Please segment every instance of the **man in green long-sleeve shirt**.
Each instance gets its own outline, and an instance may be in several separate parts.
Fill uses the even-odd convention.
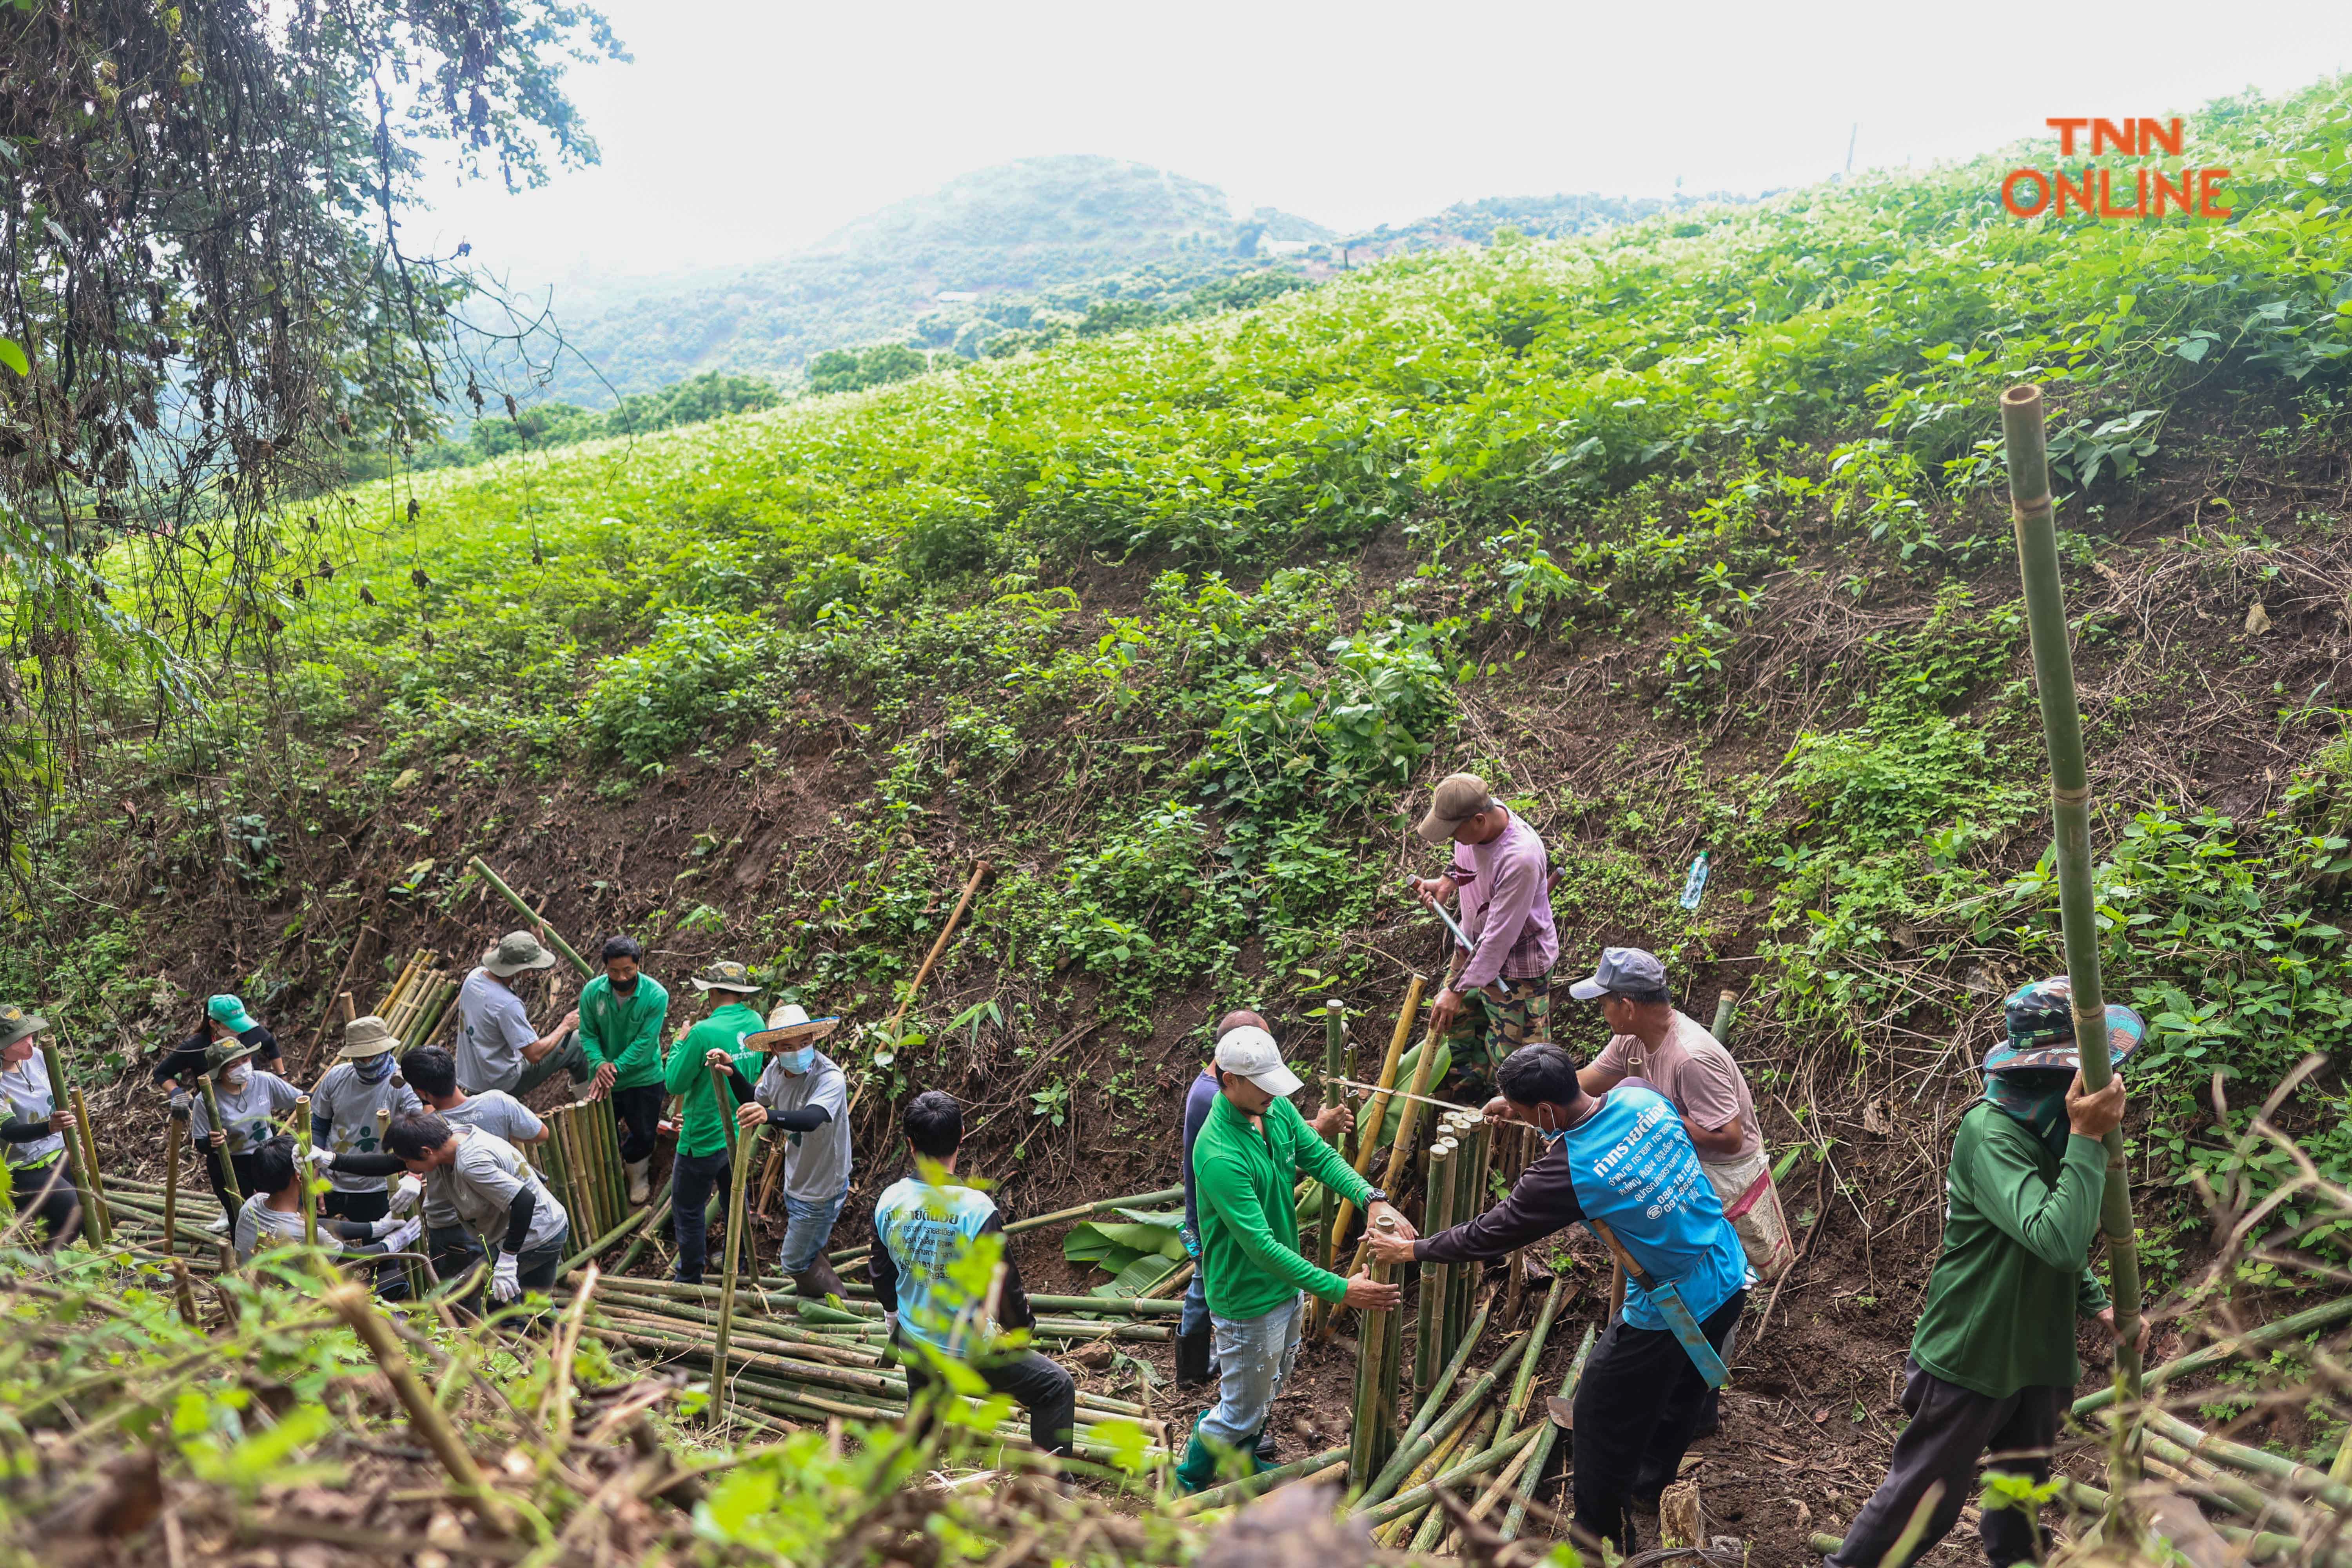
[[[1318,1135],[1287,1099],[1302,1083],[1284,1064],[1269,1032],[1244,1026],[1226,1032],[1217,1043],[1213,1062],[1219,1092],[1192,1149],[1202,1278],[1220,1380],[1220,1402],[1196,1422],[1177,1477],[1181,1490],[1196,1492],[1214,1479],[1221,1459],[1265,1468],[1255,1451],[1282,1384],[1296,1362],[1303,1318],[1301,1291],[1362,1309],[1393,1309],[1401,1292],[1364,1273],[1346,1279],[1317,1266],[1299,1252],[1294,1189],[1299,1175],[1311,1177],[1362,1209],[1370,1224],[1391,1215],[1402,1235],[1412,1236],[1412,1226]]]
[[[681,1096],[677,1142],[673,1165],[671,1201],[677,1258],[674,1277],[682,1282],[699,1283],[707,1255],[705,1211],[712,1191],[730,1175],[729,1138],[724,1120],[756,1099],[751,1079],[763,1066],[761,1053],[744,1045],[745,1037],[768,1026],[750,1000],[761,989],[743,964],[721,960],[705,967],[690,983],[712,999],[712,1012],[691,1028],[667,1059],[664,1079],[667,1091]],[[712,1067],[723,1069],[730,1086],[729,1102],[722,1107],[712,1082]]]
[[[649,1164],[655,1147],[666,1089],[661,1042],[669,1001],[665,988],[640,970],[642,948],[634,938],[616,934],[606,939],[601,953],[606,973],[589,981],[579,994],[578,1030],[583,1056],[595,1069],[589,1099],[610,1095],[619,1134],[619,1152],[626,1172],[628,1202],[637,1205],[650,1201]]]
[[[1987,1095],[1961,1117],[1948,1173],[1945,1237],[1914,1340],[1902,1405],[1910,1420],[1897,1439],[1889,1473],[1829,1561],[1832,1568],[1906,1568],[1940,1541],[1973,1498],[1976,1461],[1990,1450],[1999,1469],[2040,1483],[2047,1479],[2049,1450],[2081,1373],[2075,1352],[2075,1316],[2095,1316],[2113,1331],[2114,1312],[2086,1258],[2098,1226],[2107,1170],[2103,1136],[2121,1122],[2126,1099],[2119,1076],[2095,1095],[2082,1089],[2069,983],[2063,976],[2022,986],[2006,1003],[2007,1038],[1986,1057]],[[1979,1527],[1992,1568],[2039,1557],[2037,1521],[2028,1511],[1987,1504]],[[2111,1058],[2118,1066],[2144,1035],[2144,1024],[2128,1007],[2106,1008]],[[1925,1529],[1899,1558],[1893,1552],[1933,1492]]]

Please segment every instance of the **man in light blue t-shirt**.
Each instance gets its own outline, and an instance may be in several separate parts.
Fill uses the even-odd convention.
[[[940,1178],[952,1174],[962,1133],[961,1110],[953,1097],[934,1089],[915,1097],[902,1120],[917,1171],[887,1188],[876,1206],[871,1275],[877,1300],[883,1308],[908,1378],[910,1418],[919,1426],[931,1419],[922,1392],[939,1379],[933,1363],[952,1359],[968,1363],[993,1391],[1010,1395],[1030,1412],[1032,1442],[1047,1452],[1067,1458],[1073,1451],[1076,1384],[1067,1371],[1036,1351],[999,1346],[982,1300],[950,1276],[982,1235],[1003,1234],[1003,1218],[986,1194]],[[995,1303],[997,1322],[1013,1329],[1031,1329],[1035,1320],[1010,1249],[1006,1249]]]
[[[1536,1043],[1513,1051],[1498,1070],[1501,1095],[1487,1114],[1535,1125],[1550,1148],[1526,1169],[1500,1205],[1466,1223],[1414,1241],[1370,1242],[1380,1261],[1456,1263],[1499,1258],[1580,1220],[1604,1223],[1649,1279],[1675,1288],[1708,1342],[1727,1361],[1751,1277],[1737,1231],[1727,1218],[1674,1105],[1654,1089],[1630,1079],[1599,1098],[1583,1091],[1574,1058],[1556,1045]],[[1700,1419],[1708,1384],[1644,1288],[1629,1279],[1624,1309],[1595,1346],[1573,1399],[1578,1458],[1572,1472],[1576,1522],[1629,1556],[1634,1550],[1633,1512],[1654,1511],[1659,1493],[1675,1476]]]

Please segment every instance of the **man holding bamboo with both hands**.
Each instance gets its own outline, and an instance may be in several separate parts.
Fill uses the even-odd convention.
[[[1463,1016],[1470,1020],[1473,1048],[1468,1054],[1472,1075],[1489,1082],[1502,1058],[1518,1046],[1549,1037],[1549,976],[1559,950],[1549,898],[1549,852],[1535,829],[1492,795],[1482,777],[1464,772],[1441,781],[1416,833],[1429,844],[1452,846],[1452,865],[1437,878],[1413,879],[1413,891],[1431,909],[1459,900],[1459,931],[1472,945],[1454,945],[1447,981],[1431,1005],[1430,1025],[1443,1032]]]

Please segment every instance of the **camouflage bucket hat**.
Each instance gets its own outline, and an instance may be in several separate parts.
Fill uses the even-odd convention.
[[[540,970],[552,967],[557,956],[542,945],[529,931],[516,931],[508,933],[482,957],[481,965],[496,977],[508,978],[527,970]]]
[[[691,983],[699,992],[724,991],[749,995],[764,988],[755,981],[747,966],[731,961],[716,961],[707,965],[691,978]]]
[[[1989,1052],[1981,1067],[1986,1073],[2042,1068],[2075,1069],[2080,1067],[2070,978],[2062,975],[2030,983],[2012,993],[2003,1005],[2007,1037]],[[2145,1038],[2146,1023],[2135,1010],[2119,1004],[2108,1004],[2105,1008],[2111,1063],[2120,1064]]]
[[[49,1026],[46,1019],[27,1012],[18,1005],[0,1005],[0,1047],[12,1045]]]
[[[236,1040],[215,1041],[205,1048],[204,1072],[209,1076],[216,1076],[229,1065],[250,1058],[257,1053],[254,1047]]]

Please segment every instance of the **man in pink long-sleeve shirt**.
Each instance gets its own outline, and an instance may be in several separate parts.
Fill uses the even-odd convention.
[[[1535,830],[1493,796],[1478,775],[1457,773],[1442,781],[1417,831],[1427,843],[1453,845],[1453,866],[1439,878],[1416,879],[1416,893],[1433,908],[1451,895],[1459,895],[1462,931],[1473,946],[1454,949],[1448,981],[1432,1005],[1432,1026],[1447,1028],[1475,996],[1474,1039],[1484,1061],[1471,1064],[1489,1077],[1503,1057],[1522,1044],[1548,1039],[1549,975],[1559,953],[1550,900],[1548,851]]]

